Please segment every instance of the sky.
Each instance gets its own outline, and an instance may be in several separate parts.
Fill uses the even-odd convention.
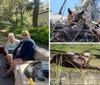
[[[64,1],[65,0],[50,0],[50,8],[52,12],[53,14],[54,12],[54,14],[59,12],[60,8]],[[76,4],[77,5],[79,2],[79,0],[67,0],[67,4],[65,8],[64,6],[65,12],[64,16],[65,15],[67,15],[68,14],[67,9],[69,8],[73,10]]]
[[[50,0],[50,10],[53,11],[51,12],[55,14],[59,12],[60,8],[64,1],[65,0]],[[80,0],[67,0],[67,4],[65,8],[64,6],[65,10],[65,12],[63,14],[66,16],[68,14],[67,9],[69,8],[73,10],[74,10],[75,5],[78,5]],[[99,5],[100,7],[100,3],[99,1]]]

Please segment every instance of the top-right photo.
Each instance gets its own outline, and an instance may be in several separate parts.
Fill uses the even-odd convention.
[[[100,0],[50,0],[50,42],[100,42]]]

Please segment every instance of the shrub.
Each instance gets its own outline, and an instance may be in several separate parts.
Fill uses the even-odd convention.
[[[49,30],[47,26],[43,26],[45,27],[42,27],[31,29],[29,31],[31,35],[32,38],[37,41],[43,44],[44,44],[48,45],[49,41]]]
[[[19,35],[20,34],[21,36],[21,31],[25,29],[27,29],[29,32],[31,36],[31,38],[40,43],[48,45],[49,43],[49,30],[48,26],[43,26],[41,27],[33,28],[33,27],[19,28],[16,29],[12,31],[13,33]],[[10,30],[10,32],[11,32],[11,31]]]

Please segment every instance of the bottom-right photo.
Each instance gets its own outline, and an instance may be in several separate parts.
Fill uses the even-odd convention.
[[[79,84],[83,85],[83,84],[87,85],[91,84],[95,85],[99,85],[100,83],[100,47],[99,49],[100,45],[100,44],[75,44],[71,43],[73,44],[51,44],[50,47],[50,85],[79,85]]]

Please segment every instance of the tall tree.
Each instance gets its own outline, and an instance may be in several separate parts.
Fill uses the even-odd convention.
[[[34,0],[35,8],[34,6],[33,15],[33,25],[34,27],[38,26],[38,16],[39,8],[39,4],[40,0]]]
[[[25,9],[26,3],[27,5],[28,0],[18,0],[17,3],[18,3],[18,7],[20,11],[20,17],[21,23],[21,27],[23,27],[23,14]]]
[[[8,20],[12,15],[12,11],[15,4],[15,0],[1,0],[0,5],[0,21],[3,20]]]

